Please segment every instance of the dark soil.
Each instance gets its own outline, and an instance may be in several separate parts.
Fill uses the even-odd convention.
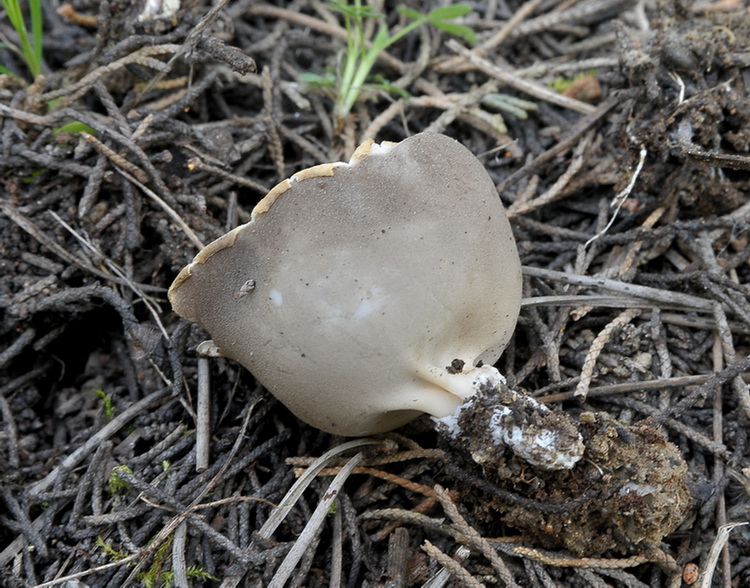
[[[741,0],[479,1],[464,22],[477,30],[480,43],[471,55],[445,33],[426,26],[387,49],[375,71],[407,93],[367,90],[346,119],[334,120],[331,91],[299,82],[300,73],[334,70],[346,37],[340,14],[313,0],[270,3],[236,0],[214,14],[208,1],[185,2],[164,18],[142,18],[144,2],[74,0],[69,4],[44,0],[44,74],[32,82],[19,55],[2,46],[0,63],[14,73],[0,79],[0,586],[268,586],[350,586],[677,586],[706,572],[706,586],[750,585],[750,533],[724,525],[748,522],[750,485],[750,391],[750,11]],[[200,247],[247,220],[254,205],[279,181],[306,167],[346,159],[364,139],[397,141],[426,129],[458,139],[483,161],[508,208],[525,271],[525,303],[514,339],[497,366],[513,386],[599,428],[607,439],[649,439],[648,450],[616,453],[621,464],[642,456],[659,464],[687,463],[688,513],[673,531],[621,552],[581,523],[571,539],[563,510],[548,518],[542,500],[562,480],[523,469],[503,491],[464,466],[461,449],[441,446],[426,417],[363,447],[352,447],[297,420],[233,361],[199,359],[195,348],[207,335],[171,312],[166,289]],[[494,108],[486,97],[498,92],[535,102],[524,119]],[[302,495],[288,493],[298,474],[333,447],[348,453],[323,459]],[[209,420],[198,419],[198,374],[210,380]],[[404,24],[393,2],[378,6],[392,30]],[[18,36],[3,16],[0,40],[18,46]],[[633,508],[659,517],[664,507],[641,500]],[[414,0],[408,6],[424,12],[442,3]],[[562,82],[567,103],[550,86]],[[323,525],[305,527],[320,514]]]

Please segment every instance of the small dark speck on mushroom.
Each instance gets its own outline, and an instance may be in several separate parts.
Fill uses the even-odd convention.
[[[457,358],[451,361],[450,366],[446,366],[446,370],[451,374],[457,374],[461,373],[466,363],[462,360]]]

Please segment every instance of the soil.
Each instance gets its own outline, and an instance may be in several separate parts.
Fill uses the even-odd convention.
[[[341,13],[318,1],[257,2],[142,2],[73,0],[43,2],[43,73],[34,80],[16,51],[20,38],[5,17],[0,18],[0,63],[12,73],[0,78],[0,586],[480,586],[677,586],[705,575],[705,587],[750,585],[750,534],[745,526],[750,516],[750,451],[746,435],[750,406],[750,12],[742,0],[489,1],[460,21],[476,30],[479,42],[472,50],[435,26],[423,26],[382,52],[373,71],[390,82],[367,87],[349,115],[334,117],[334,88],[300,82],[301,74],[335,72],[347,38]],[[170,283],[202,246],[249,219],[253,207],[277,182],[313,165],[347,159],[362,140],[396,141],[425,130],[444,133],[464,143],[485,165],[506,205],[524,267],[524,304],[514,338],[497,365],[511,388],[529,393],[552,408],[559,424],[578,423],[587,449],[581,462],[563,473],[537,471],[506,455],[495,458],[494,473],[474,461],[468,448],[441,442],[427,417],[378,438],[354,442],[320,432],[295,418],[235,362],[196,353],[206,334],[171,311],[166,294]],[[406,24],[395,2],[375,4],[391,31]],[[416,0],[406,4],[423,13],[446,3]]]

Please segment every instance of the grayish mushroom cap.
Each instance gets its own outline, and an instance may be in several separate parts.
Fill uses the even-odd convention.
[[[236,359],[299,418],[325,431],[350,436],[367,435],[395,428],[424,412],[440,418],[452,414],[474,390],[471,369],[478,361],[496,362],[514,330],[522,296],[520,263],[510,226],[494,185],[481,163],[459,142],[440,134],[422,133],[396,144],[364,143],[347,163],[326,164],[302,171],[276,186],[254,209],[251,220],[206,246],[173,282],[168,295],[176,312],[206,329],[223,356]],[[456,373],[454,359],[465,361],[465,368]]]

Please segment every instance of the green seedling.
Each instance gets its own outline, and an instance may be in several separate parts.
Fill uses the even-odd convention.
[[[134,472],[126,465],[120,465],[113,468],[108,480],[108,486],[110,494],[114,496],[120,494],[124,494],[130,490],[131,485],[119,476],[119,472],[131,474]]]
[[[66,133],[75,134],[86,133],[92,135],[96,135],[96,130],[84,122],[78,121],[71,117],[66,117],[65,120],[68,121],[61,125],[52,129],[52,134],[54,138],[57,138],[60,133]],[[64,99],[62,98],[55,98],[47,103],[47,108],[49,112],[55,111],[59,105],[64,104]]]
[[[46,171],[46,169],[40,169],[29,173],[28,175],[22,178],[22,182],[26,184],[31,184],[35,179]]]
[[[591,77],[595,76],[596,72],[593,68],[585,72],[581,72],[570,78],[562,77],[558,77],[551,81],[549,84],[555,91],[561,94],[570,88],[577,81],[586,77]]]
[[[117,550],[104,540],[104,538],[100,535],[98,535],[95,541],[96,545],[106,554],[114,561],[119,561],[126,558],[128,554],[125,550]]]
[[[77,121],[74,121],[55,128],[51,131],[54,138],[61,133],[72,133],[70,134],[85,133],[95,135],[96,131],[91,127],[85,123]]]
[[[174,572],[165,568],[168,556],[173,543],[174,537],[170,536],[158,549],[155,553],[150,568],[145,571],[138,574],[138,580],[141,581],[146,588],[155,588],[160,585],[166,588],[171,588],[174,582]],[[218,581],[218,579],[205,570],[197,566],[190,566],[186,568],[186,574],[188,578],[194,578],[198,580],[205,580]]]
[[[527,120],[529,111],[538,111],[539,107],[536,103],[520,98],[506,94],[500,93],[492,93],[485,96],[480,100],[482,105],[493,110],[500,110],[513,115],[520,120]]]
[[[392,84],[382,76],[378,74],[371,76],[377,87],[383,90],[392,94],[396,94],[402,98],[410,98],[411,94],[404,89]]]
[[[161,544],[155,552],[149,569],[138,574],[138,580],[141,581],[146,588],[154,588],[160,580],[162,583],[164,580],[163,576],[164,572],[163,566],[175,537],[171,536]]]
[[[385,23],[381,22],[377,32],[368,47],[364,24],[366,19],[378,19],[382,21],[383,16],[373,10],[371,6],[363,5],[361,0],[335,0],[330,7],[343,15],[347,36],[347,45],[343,55],[342,66],[335,79],[336,87],[336,97],[334,111],[337,127],[341,126],[356,102],[380,54],[389,47],[422,25],[429,24],[448,33],[462,38],[471,44],[476,44],[476,34],[470,27],[448,21],[468,15],[472,9],[468,3],[462,2],[434,9],[425,14],[400,6],[397,11],[412,21],[392,34]],[[323,85],[331,85],[332,76],[320,76],[316,78],[308,75],[302,80]],[[376,85],[381,89],[394,89],[381,78]]]
[[[94,391],[98,397],[103,401],[103,405],[105,416],[107,422],[111,421],[114,417],[115,411],[112,401],[112,395],[106,393],[103,389],[98,389]]]
[[[21,55],[34,79],[42,73],[42,46],[43,24],[41,0],[28,0],[32,33],[29,34],[22,12],[20,0],[0,0],[3,8],[9,20],[19,37],[21,48],[8,45],[5,46]],[[9,69],[0,64],[0,73],[13,75]]]
[[[192,578],[203,581],[207,580],[218,581],[219,579],[200,567],[196,566],[190,566],[186,568],[186,574],[188,578]],[[162,571],[160,578],[163,583],[164,588],[172,588],[174,581],[174,571]]]

